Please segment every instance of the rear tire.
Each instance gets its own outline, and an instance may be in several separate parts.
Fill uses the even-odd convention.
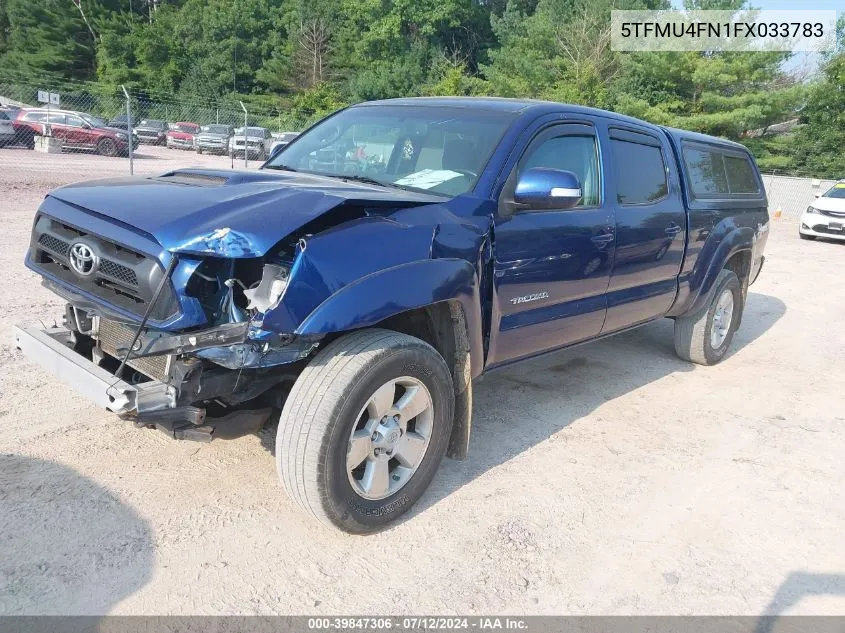
[[[446,450],[453,422],[454,394],[452,379],[443,357],[429,345],[414,337],[381,328],[353,332],[332,342],[309,363],[295,383],[281,413],[276,443],[277,472],[289,496],[304,510],[322,522],[349,533],[366,534],[381,530],[408,510],[425,492]]]
[[[684,317],[676,318],[674,328],[674,343],[676,352],[680,358],[702,365],[714,365],[722,360],[732,341],[735,332],[740,322],[743,305],[742,289],[737,275],[731,270],[723,269],[717,278],[711,293],[710,300],[706,306],[696,314]]]

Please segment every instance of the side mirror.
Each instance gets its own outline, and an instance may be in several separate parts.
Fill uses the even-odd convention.
[[[534,167],[525,171],[519,176],[514,193],[514,202],[529,209],[569,209],[575,207],[583,197],[580,183],[577,177],[573,172],[541,167]]]
[[[814,197],[817,198],[821,197],[821,192],[817,191],[814,193]]]

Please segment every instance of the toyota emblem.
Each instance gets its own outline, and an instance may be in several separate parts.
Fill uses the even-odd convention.
[[[69,263],[72,270],[76,273],[83,276],[89,276],[96,270],[99,264],[99,259],[90,246],[82,242],[77,242],[70,247],[69,254]]]

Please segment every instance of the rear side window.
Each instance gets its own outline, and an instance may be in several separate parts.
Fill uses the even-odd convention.
[[[724,155],[724,161],[727,177],[729,189],[731,194],[754,194],[759,193],[759,185],[753,168],[748,158],[744,157],[728,155]]]
[[[655,202],[665,197],[668,192],[667,174],[662,152],[660,147],[615,139],[611,139],[611,147],[616,178],[617,202],[622,205],[645,204]]]
[[[688,147],[683,150],[683,154],[693,193],[697,196],[715,196],[730,193],[722,154],[715,151]]]

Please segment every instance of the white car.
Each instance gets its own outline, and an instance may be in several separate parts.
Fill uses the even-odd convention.
[[[837,183],[829,190],[817,198],[801,215],[799,229],[799,236],[803,239],[813,240],[820,237],[845,240],[845,179]]]
[[[11,121],[4,111],[0,111],[0,147],[14,144],[16,140],[16,132]]]
[[[261,127],[250,127],[246,128],[246,135],[243,127],[235,130],[229,141],[229,154],[234,157],[243,156],[246,152],[248,156],[255,157],[262,161],[267,159],[270,153],[270,149],[272,141],[269,130]]]
[[[271,133],[272,141],[270,151],[271,156],[276,152],[278,148],[284,147],[300,134],[296,132],[282,132],[280,133]]]

